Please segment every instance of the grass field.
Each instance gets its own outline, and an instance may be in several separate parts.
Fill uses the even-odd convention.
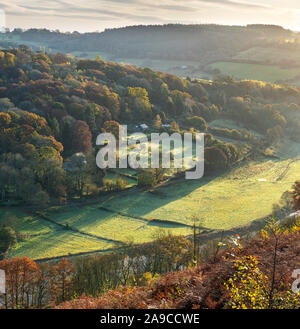
[[[280,56],[276,57],[278,50],[276,53],[272,53],[272,49],[263,48],[259,49],[253,48],[247,52],[243,52],[234,57],[234,60],[253,61],[257,60],[262,62],[266,60],[265,54],[267,53],[270,65],[264,64],[256,64],[232,62],[217,62],[209,65],[209,69],[219,69],[223,75],[228,75],[233,76],[238,79],[246,79],[264,81],[273,83],[280,80],[288,80],[300,75],[300,68],[283,68],[278,64],[282,58],[282,60],[286,59],[284,50],[280,51],[279,50]],[[123,58],[113,58],[110,54],[98,52],[79,52],[78,51],[70,53],[74,56],[92,59],[95,59],[97,55],[100,55],[103,59],[108,61],[111,60],[118,63],[130,64],[142,67],[150,67],[151,69],[172,74],[183,77],[188,77],[202,79],[210,79],[213,77],[208,73],[203,71],[200,61],[183,61],[151,59]]]
[[[228,229],[240,225],[246,224],[253,220],[267,216],[272,212],[272,204],[278,201],[284,191],[290,189],[300,169],[300,162],[296,162],[292,164],[287,174],[281,181],[276,181],[280,174],[284,171],[290,160],[276,162],[270,161],[256,164],[254,163],[244,168],[238,169],[227,175],[213,179],[210,181],[201,180],[203,181],[178,182],[166,187],[161,187],[158,197],[146,192],[135,196],[129,195],[120,199],[114,198],[103,203],[106,207],[138,216],[172,220],[188,224],[192,224],[193,218],[199,219],[202,225],[211,229]],[[261,179],[266,179],[266,181],[258,181]]]
[[[133,241],[136,243],[151,241],[158,230],[163,230],[170,231],[176,234],[189,234],[191,230],[189,228],[173,227],[176,225],[166,224],[153,225],[154,224],[145,220],[122,216],[118,214],[110,213],[100,209],[98,204],[93,206],[89,206],[82,208],[72,208],[72,210],[59,214],[54,214],[52,218],[61,223],[65,224],[67,223],[71,226],[82,231],[90,233],[98,236],[102,236],[103,238],[116,240],[124,242]]]
[[[253,47],[239,53],[233,57],[234,60],[253,61],[264,63],[268,62],[269,64],[273,64],[277,65],[281,63],[286,63],[290,62],[300,64],[300,56],[299,52],[290,50],[292,49],[281,47],[282,48],[262,47]]]
[[[21,257],[26,256],[32,259],[49,258],[53,257],[66,256],[84,252],[94,252],[108,249],[114,246],[114,244],[96,239],[84,237],[78,233],[74,233],[61,230],[53,230],[51,233],[44,235],[32,237],[32,238],[19,242],[16,248],[10,252],[9,257]]]
[[[18,209],[12,208],[0,208],[0,223],[13,225],[20,237],[17,246],[9,253],[9,257],[26,256],[35,259],[49,257],[54,257],[83,252],[104,250],[113,247],[113,243],[86,236],[75,232],[64,230],[53,223],[51,223],[37,216],[31,216]]]
[[[238,79],[242,79],[259,80],[273,83],[279,80],[287,80],[299,75],[300,75],[300,68],[295,68],[285,69],[275,65],[251,64],[246,63],[226,62],[217,62],[210,65],[212,69],[219,69],[223,75],[229,75],[234,77]]]
[[[9,256],[27,256],[35,259],[77,254],[84,252],[96,252],[119,246],[118,241],[139,243],[151,241],[158,231],[187,235],[192,233],[191,228],[174,223],[162,223],[150,221],[156,219],[172,221],[192,226],[195,218],[203,226],[208,229],[228,229],[247,224],[254,220],[267,217],[271,214],[273,204],[279,201],[282,194],[290,188],[299,175],[300,169],[300,161],[293,162],[290,158],[282,161],[275,161],[253,162],[232,171],[219,177],[194,181],[177,180],[152,192],[134,189],[122,194],[114,194],[101,200],[97,204],[84,206],[72,206],[50,209],[46,212],[47,216],[58,224],[49,222],[42,218],[29,216],[13,208],[0,208],[0,222],[10,221],[14,223],[19,234],[28,235],[19,241],[16,247],[10,252]],[[293,145],[286,151],[295,151],[297,145]],[[61,224],[69,226],[69,230],[62,229]],[[104,211],[102,207],[113,211]]]
[[[233,58],[235,60],[249,61],[250,63],[227,62],[217,62],[209,65],[209,69],[219,69],[225,75],[231,75],[238,79],[247,79],[264,81],[273,83],[279,80],[288,80],[300,75],[300,68],[284,68],[280,67],[280,61],[286,61],[290,56],[292,60],[300,63],[300,55],[295,58],[295,54],[283,49],[276,49],[259,47],[255,47],[240,53]],[[172,74],[183,77],[188,77],[202,79],[210,79],[213,77],[208,73],[203,71],[201,61],[189,61],[156,59],[118,58],[112,57],[110,54],[101,52],[82,52],[76,51],[71,53],[73,56],[94,59],[99,55],[105,60],[119,63],[130,64],[142,67],[150,67],[151,69]],[[270,65],[264,64],[251,64],[251,61],[266,62],[267,59]]]
[[[24,235],[39,235],[46,234],[52,232],[55,227],[53,224],[45,222],[32,215],[28,215],[24,212],[17,208],[13,208],[1,207],[0,210],[0,223],[12,226],[16,229],[19,234]]]

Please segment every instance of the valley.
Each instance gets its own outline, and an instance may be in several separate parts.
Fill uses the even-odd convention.
[[[104,197],[90,205],[78,204],[73,206],[51,207],[42,211],[45,216],[54,222],[49,222],[39,215],[29,216],[20,210],[9,209],[0,209],[0,221],[5,218],[9,221],[14,221],[19,234],[25,236],[24,240],[18,243],[10,252],[9,257],[18,257],[27,256],[33,259],[46,259],[83,254],[104,253],[119,247],[124,243],[133,243],[137,244],[151,241],[160,234],[167,233],[187,236],[192,234],[192,227],[194,222],[203,228],[203,232],[227,230],[250,224],[254,220],[263,219],[271,216],[273,209],[273,204],[279,201],[283,193],[291,188],[294,178],[300,172],[300,158],[292,162],[298,145],[289,141],[292,158],[288,158],[289,154],[285,154],[285,158],[278,160],[255,161],[242,165],[219,177],[203,178],[198,181],[186,181],[182,179],[174,180],[151,191],[142,191],[135,187],[123,192]],[[162,223],[153,221],[155,219],[163,221]],[[79,232],[90,234],[89,236]]]

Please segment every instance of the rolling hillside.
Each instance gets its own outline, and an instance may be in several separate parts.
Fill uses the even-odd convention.
[[[0,218],[2,225],[14,228],[17,242],[6,250],[8,257],[27,256],[33,259],[49,259],[97,253],[106,253],[130,243],[143,243],[153,241],[159,232],[189,236],[196,220],[203,234],[233,229],[270,216],[274,206],[297,179],[299,164],[300,91],[294,87],[249,80],[238,81],[228,78],[211,81],[192,80],[129,65],[120,65],[102,60],[80,60],[70,56],[37,52],[24,46],[13,49],[5,49],[0,52],[1,70],[0,91],[1,195]],[[93,142],[101,131],[116,132],[120,124],[127,124],[130,132],[144,132],[149,136],[152,132],[183,133],[205,132],[205,177],[198,181],[185,181],[180,170],[163,171],[159,178],[150,170],[100,170],[95,163],[97,149]],[[142,175],[151,175],[151,184],[142,185]],[[144,131],[139,126],[146,123],[148,128]]]
[[[66,34],[52,31],[33,29],[25,31],[18,29],[0,36],[0,42],[5,46],[10,45],[25,44],[37,50],[42,46],[48,51],[69,53],[77,57],[88,59],[94,59],[100,55],[103,59],[120,63],[127,63],[185,77],[211,79],[221,75],[230,75],[238,79],[252,79],[273,82],[282,81],[288,81],[297,85],[299,73],[299,37],[298,33],[284,29],[280,26],[266,25],[231,26],[207,25],[189,25],[171,24],[167,25],[132,26],[115,29],[108,29],[103,32],[81,34],[77,32]]]

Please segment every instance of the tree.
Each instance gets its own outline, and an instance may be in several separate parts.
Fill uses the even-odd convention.
[[[69,262],[64,257],[53,269],[51,278],[52,280],[51,285],[51,289],[52,299],[58,303],[62,302],[68,299],[72,296],[73,288],[73,280],[72,280],[75,270],[73,265]]]
[[[11,122],[11,116],[7,113],[0,112],[0,131],[1,129],[1,128],[5,128],[5,127],[9,126],[9,125]]]
[[[300,210],[300,181],[298,181],[294,184],[292,193],[294,202],[293,205],[293,209],[297,211],[298,210]]]
[[[67,161],[68,169],[70,172],[68,176],[69,180],[69,188],[72,190],[81,197],[83,194],[84,189],[88,182],[89,167],[87,165],[87,161],[86,156],[82,153],[76,153]]]
[[[166,170],[160,165],[160,167],[159,168],[155,168],[151,170],[152,174],[153,176],[154,174],[155,180],[158,183],[164,180],[165,176],[165,174]]]
[[[186,99],[191,98],[191,97],[189,94],[182,92],[178,90],[175,90],[171,93],[174,104],[174,113],[173,113],[175,117],[186,114],[185,113],[186,107],[185,102],[186,104]]]
[[[48,147],[44,147],[39,150],[35,157],[36,161],[34,165],[34,169],[36,180],[43,188],[53,196],[58,197],[64,197],[63,187],[65,179],[65,173],[62,167],[62,163],[59,155],[57,151],[52,148]],[[45,193],[40,193],[33,198],[33,200],[40,199],[45,203],[47,203],[47,198]],[[42,149],[46,149],[44,153]]]
[[[89,154],[92,148],[92,135],[88,126],[86,122],[82,121],[77,121],[75,124],[74,131],[72,135],[72,146],[73,152],[77,153],[78,152],[82,152],[86,154]]]
[[[141,120],[149,120],[149,117],[151,117],[152,111],[152,107],[149,101],[148,93],[146,89],[138,87],[129,87],[127,88],[128,98],[128,104],[130,109],[134,111],[137,114],[135,115],[136,121]]]
[[[60,128],[59,123],[57,119],[57,118],[53,117],[55,118],[49,119],[49,124],[54,134],[55,138],[61,137],[60,136]]]
[[[127,185],[127,181],[120,177],[115,181],[108,179],[104,180],[104,182],[103,184],[106,191],[121,191],[125,189]]]
[[[4,227],[0,228],[0,260],[3,254],[4,255],[7,251],[10,248],[16,244],[17,240],[15,231],[10,227],[6,226],[2,226]]]
[[[87,122],[90,129],[93,134],[95,134],[97,130],[96,123],[96,119],[95,112],[96,106],[94,103],[94,106],[91,105],[86,108],[85,113],[86,120],[85,121]]]
[[[158,113],[156,116],[153,124],[154,126],[157,130],[161,129],[162,125],[162,121],[160,116]]]
[[[157,183],[156,176],[155,178],[155,173],[151,171],[147,171],[140,173],[138,176],[138,186],[143,187],[152,187],[156,185]]]
[[[101,187],[103,184],[103,179],[105,175],[105,170],[100,169],[97,165],[95,159],[96,155],[92,152],[87,158],[87,166],[86,170],[89,175],[90,175],[91,181],[95,183],[97,185],[95,186]]]
[[[205,150],[204,156],[205,162],[205,171],[209,173],[213,173],[216,171],[223,170],[227,168],[227,164],[228,160],[224,152],[219,148],[215,146],[211,146],[213,147],[207,147]]]
[[[172,122],[171,123],[170,128],[171,132],[180,132],[180,129],[178,124],[174,121]]]
[[[75,103],[71,103],[69,106],[69,112],[72,116],[73,117],[77,120],[84,120],[85,114],[85,106],[83,104]]]
[[[6,308],[27,308],[33,304],[33,297],[32,293],[34,288],[35,283],[39,275],[39,270],[35,262],[26,257],[22,258],[17,257],[10,260],[5,259],[5,260],[0,261],[0,268],[4,270],[6,274],[6,287],[5,304]]]
[[[268,279],[261,271],[258,266],[258,261],[256,257],[250,255],[241,257],[234,260],[234,265],[237,271],[228,280],[225,284],[226,288],[230,295],[230,299],[227,305],[232,308],[239,309],[267,309],[269,305],[268,304]]]
[[[107,133],[112,133],[110,134],[114,135],[117,140],[119,139],[119,130],[120,124],[116,121],[105,121],[104,124],[103,131]]]
[[[2,111],[9,110],[9,109],[14,107],[14,105],[10,100],[9,98],[0,98],[0,111]]]
[[[42,209],[43,208],[48,204],[50,200],[49,196],[46,191],[40,190],[33,194],[27,201],[34,206]]]
[[[201,117],[197,116],[194,116],[187,119],[187,123],[190,124],[188,125],[199,130],[202,132],[208,131],[207,130],[208,126],[205,120]]]
[[[67,55],[60,53],[58,53],[52,56],[52,60],[54,64],[65,64],[69,62],[69,57],[68,59]]]
[[[70,154],[72,151],[73,143],[73,139],[74,127],[76,123],[76,120],[71,116],[66,116],[62,119],[61,130],[61,135],[63,142],[64,140],[64,145],[65,153]]]

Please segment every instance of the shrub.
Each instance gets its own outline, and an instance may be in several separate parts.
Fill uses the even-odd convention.
[[[3,226],[0,230],[0,257],[1,259],[1,254],[5,254],[5,252],[17,242],[16,235],[15,231],[11,228],[7,226]]]
[[[125,189],[127,185],[127,182],[123,179],[119,177],[119,178],[115,181],[108,179],[104,180],[103,185],[105,190],[108,191],[120,191]]]
[[[114,191],[115,184],[112,180],[106,179],[103,182],[103,184],[104,190],[109,191]]]
[[[249,255],[250,256],[244,256],[239,259],[235,259],[234,265],[236,270],[234,274],[225,284],[226,287],[230,294],[230,299],[226,306],[228,307],[236,309],[268,309],[272,308],[279,309],[295,309],[299,308],[300,304],[299,294],[294,294],[288,290],[280,291],[275,289],[272,295],[272,302],[270,307],[270,285],[269,283],[270,279],[262,273],[258,266],[259,263],[257,257]]]
[[[207,130],[208,127],[206,121],[202,117],[196,116],[192,116],[194,117],[187,118],[187,120],[186,120],[190,127],[192,127],[201,131],[202,132],[208,131]]]
[[[116,182],[116,187],[117,191],[120,191],[125,189],[127,185],[127,184],[126,180],[123,179],[119,177]]]
[[[157,181],[154,173],[150,171],[145,172],[141,173],[138,176],[138,186],[145,187],[152,187],[156,185]]]

